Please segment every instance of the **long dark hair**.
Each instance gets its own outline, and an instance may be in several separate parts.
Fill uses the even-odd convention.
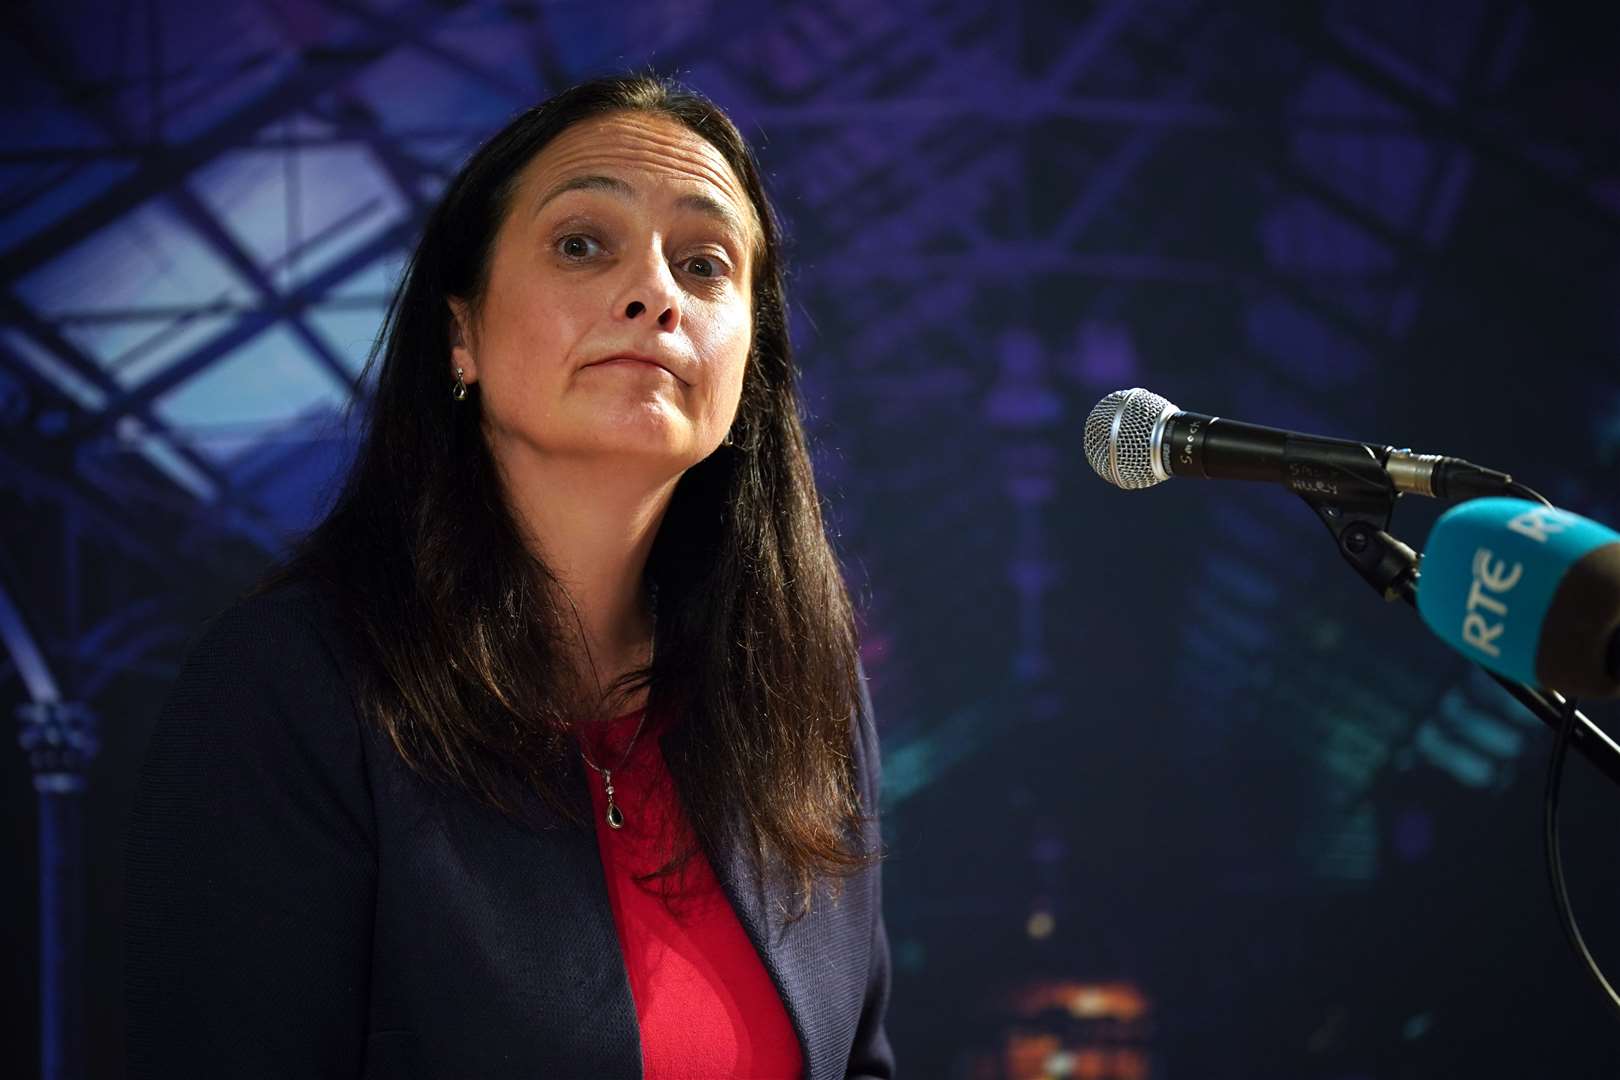
[[[377,376],[357,455],[331,511],[262,587],[312,577],[331,599],[360,656],[355,691],[359,707],[418,774],[457,785],[494,810],[518,817],[516,782],[577,826],[589,821],[570,777],[573,674],[556,580],[521,538],[480,425],[478,393],[456,403],[450,395],[450,296],[478,305],[487,284],[493,244],[524,165],[568,126],[612,111],[635,110],[665,116],[705,138],[726,158],[754,204],[763,234],[752,285],[753,334],[732,441],[681,476],[652,550],[646,572],[658,596],[653,664],[631,678],[647,688],[650,715],[676,717],[686,728],[668,759],[696,841],[712,854],[723,841],[744,843],[765,872],[785,874],[807,908],[817,878],[837,882],[877,857],[852,845],[863,815],[853,777],[850,718],[858,703],[855,630],[850,598],[826,536],[800,416],[785,304],[780,228],[750,149],[731,120],[708,99],[656,76],[630,74],[580,84],[521,114],[472,155],[431,212],[366,368]],[[683,844],[658,874],[678,872],[696,849]]]

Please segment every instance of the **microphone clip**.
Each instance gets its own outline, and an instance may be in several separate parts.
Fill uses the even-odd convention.
[[[1414,599],[1419,558],[1415,550],[1388,532],[1399,492],[1372,447],[1364,447],[1367,456],[1337,454],[1325,471],[1322,455],[1305,440],[1290,439],[1283,455],[1289,486],[1312,510],[1333,536],[1341,555],[1372,588],[1387,601]]]

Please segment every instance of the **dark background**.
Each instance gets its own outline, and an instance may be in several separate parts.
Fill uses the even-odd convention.
[[[7,813],[8,1074],[40,1073],[40,808],[65,822],[66,916],[82,901],[84,937],[61,998],[90,1076],[121,1076],[121,833],[149,727],[193,633],[309,524],[349,446],[339,418],[424,208],[467,153],[515,111],[582,77],[633,67],[676,73],[726,106],[757,146],[791,232],[795,326],[819,470],[862,617],[886,757],[886,909],[897,969],[890,1028],[908,1077],[1599,1077],[1620,1071],[1620,1029],[1562,941],[1543,872],[1539,803],[1551,733],[1353,576],[1305,507],[1283,491],[1185,481],[1129,496],[1098,482],[1080,455],[1083,417],[1105,391],[1142,384],[1195,411],[1460,455],[1516,474],[1568,509],[1620,524],[1620,32],[1611,5],[1329,3],[659,2],[65,1],[10,6],[0,47],[0,625],[6,632],[0,699],[19,711],[47,688],[94,720],[99,744],[77,793],[37,794],[28,752],[2,754]],[[1567,766],[1563,844],[1575,902],[1597,956],[1620,971],[1620,794],[1578,757]],[[1394,531],[1419,548],[1437,507],[1406,500]],[[1616,708],[1587,710],[1614,732]]]

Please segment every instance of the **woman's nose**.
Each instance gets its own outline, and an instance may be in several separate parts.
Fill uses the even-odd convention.
[[[659,253],[650,256],[637,266],[615,306],[625,319],[633,321],[641,319],[651,311],[660,331],[673,331],[679,326],[681,317],[680,293],[667,263]]]

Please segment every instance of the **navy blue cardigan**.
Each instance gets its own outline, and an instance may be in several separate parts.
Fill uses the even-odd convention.
[[[641,1076],[639,1029],[593,830],[520,826],[451,788],[424,783],[353,709],[339,636],[312,588],[298,584],[241,602],[212,622],[193,649],[152,734],[128,831],[125,978],[130,1076],[174,1078],[632,1078]],[[836,904],[818,894],[810,914],[788,926],[777,916],[782,904],[739,851],[714,859],[716,875],[782,996],[801,1045],[808,1080],[892,1076],[893,1060],[884,1025],[890,970],[877,867],[848,880]],[[864,687],[855,743],[863,803],[874,815],[879,783],[878,746]],[[558,822],[535,801],[536,822]]]

